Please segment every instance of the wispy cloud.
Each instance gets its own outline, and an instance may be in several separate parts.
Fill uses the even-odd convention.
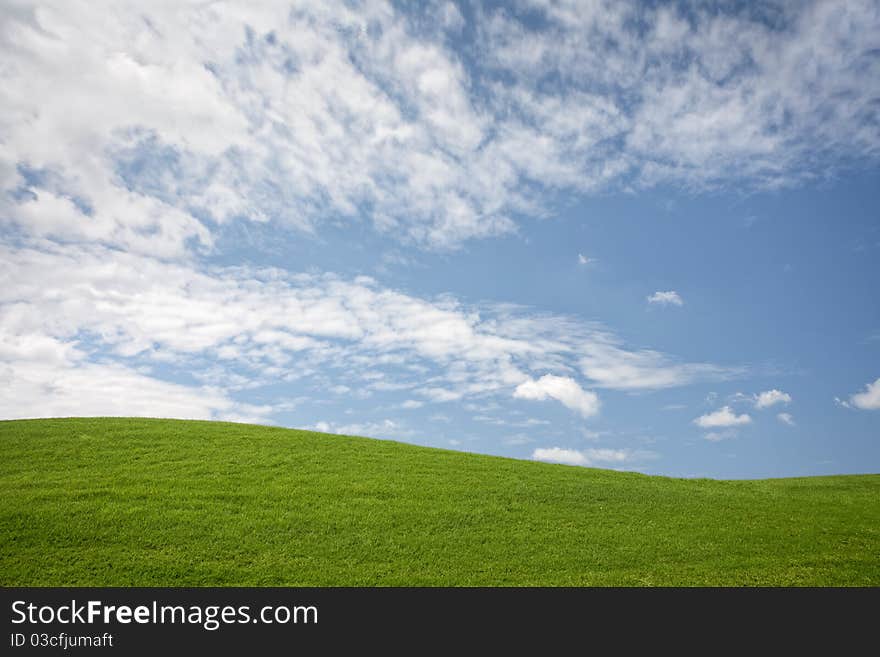
[[[777,414],[777,419],[782,423],[791,426],[795,426],[795,422],[793,417],[790,413],[782,412]]]
[[[658,456],[655,452],[644,450],[616,449],[606,448],[591,448],[580,450],[556,447],[536,448],[531,455],[534,460],[572,465],[587,466],[618,466],[635,461],[650,460]]]
[[[685,303],[676,291],[672,290],[673,291],[658,291],[647,297],[648,303],[656,305],[664,306],[668,305],[681,306]]]
[[[216,420],[259,423],[272,423],[271,415],[279,408],[267,404],[259,405],[236,401],[227,389],[207,385],[195,386],[160,380],[141,370],[121,363],[89,362],[83,352],[71,345],[46,337],[21,337],[0,335],[0,361],[7,384],[0,391],[0,416],[4,419],[83,416],[129,416]]]
[[[735,429],[724,429],[724,430],[708,432],[702,437],[709,442],[719,442],[735,438],[738,435]]]
[[[713,412],[705,414],[697,418],[693,422],[698,426],[704,428],[729,427],[743,425],[751,423],[751,417],[747,414],[736,415],[730,406],[725,406]]]
[[[2,157],[3,220],[34,236],[119,245],[146,253],[182,256],[188,243],[212,247],[212,229],[243,221],[272,222],[301,231],[315,231],[329,217],[355,221],[365,214],[376,230],[434,249],[454,248],[463,241],[514,232],[520,215],[543,215],[546,190],[565,189],[575,193],[669,184],[691,189],[730,184],[775,187],[820,178],[856,159],[878,157],[880,138],[871,124],[878,90],[876,53],[880,19],[871,1],[842,3],[804,2],[780,11],[715,11],[700,5],[647,7],[637,2],[599,2],[576,9],[567,4],[526,3],[506,10],[477,8],[466,31],[451,5],[400,8],[380,3],[304,2],[295,7],[241,1],[219,6],[151,4],[134,13],[124,5],[44,1],[4,12],[2,19]]]
[[[379,438],[404,438],[413,436],[413,431],[406,428],[397,421],[386,419],[378,422],[348,423],[341,424],[332,422],[321,421],[303,428],[321,432],[343,435],[365,436]]]
[[[764,186],[786,185],[823,175],[815,166],[849,159],[854,152],[876,155],[878,134],[865,135],[877,82],[863,87],[862,71],[876,71],[878,13],[870,1],[846,3],[845,10],[822,2],[807,2],[785,8],[730,12],[693,3],[646,8],[643,4],[606,0],[586,6],[567,3],[527,2],[528,9],[543,18],[539,28],[510,12],[493,14],[484,31],[486,61],[510,75],[523,107],[540,117],[540,108],[556,101],[574,113],[559,112],[579,123],[591,112],[590,131],[565,151],[579,154],[592,146],[592,153],[581,158],[593,166],[589,183],[625,172],[644,185],[668,182],[700,187],[743,179]],[[536,92],[537,83],[551,75],[565,82],[567,99],[550,91]],[[607,147],[615,138],[626,144],[622,152]],[[854,105],[843,106],[832,99],[853,96]],[[595,90],[612,90],[597,97]],[[581,90],[584,97],[572,92],[571,87]],[[556,129],[564,135],[565,122]],[[615,43],[611,52],[604,44]]]
[[[5,282],[0,299],[6,311],[0,318],[0,332],[6,344],[18,345],[4,352],[6,363],[21,363],[25,352],[42,359],[64,358],[64,366],[75,369],[94,362],[140,365],[160,364],[195,377],[209,371],[206,380],[230,381],[225,393],[321,375],[321,388],[340,395],[345,387],[366,394],[408,392],[407,409],[420,402],[453,402],[490,396],[500,399],[554,399],[584,417],[597,413],[599,398],[586,385],[623,389],[653,389],[687,384],[699,378],[726,378],[733,371],[713,364],[679,364],[660,352],[627,350],[608,330],[569,318],[544,315],[523,308],[469,307],[451,298],[429,301],[388,289],[368,278],[343,279],[332,275],[292,274],[272,269],[198,267],[188,263],[160,260],[100,247],[53,246],[49,243],[37,248],[0,248],[0,274]],[[0,394],[0,411],[23,407],[14,379]],[[585,378],[581,383],[574,377],[578,368]],[[49,370],[43,370],[46,383],[53,379]]]
[[[653,390],[674,387],[707,380],[725,380],[742,376],[747,372],[746,368],[723,366],[710,363],[680,363],[665,354],[652,350],[627,350],[612,336],[598,333],[590,340],[583,340],[578,351],[582,354],[579,362],[580,368],[584,375],[598,387],[621,390]]]
[[[524,2],[501,8],[475,6],[465,19],[453,4],[402,5],[340,2],[184,4],[150,3],[133,12],[128,5],[44,1],[8,4],[0,17],[0,375],[0,416],[145,414],[270,422],[294,402],[270,398],[277,385],[301,382],[333,399],[393,396],[387,408],[414,411],[431,404],[532,405],[530,401],[558,402],[580,417],[594,416],[604,391],[648,391],[744,376],[748,368],[717,362],[693,362],[620,339],[615,328],[534,309],[419,296],[369,278],[218,264],[237,261],[219,250],[231,234],[258,224],[278,235],[320,236],[325,229],[356,226],[396,241],[384,265],[418,261],[395,253],[397,248],[452,250],[472,240],[512,234],[553,212],[555,199],[660,186],[683,190],[775,188],[829,178],[856,162],[879,161],[876,100],[880,95],[880,14],[869,0],[796,3],[784,9],[598,1],[591,4]],[[752,420],[725,407],[694,421],[705,427],[735,426]],[[863,410],[879,408],[880,381],[838,403]],[[367,420],[326,427],[368,433],[392,429],[380,422]],[[651,305],[682,306],[678,291],[658,291],[647,299]],[[610,453],[577,452],[588,462],[613,462]],[[594,260],[578,252],[580,266]]]

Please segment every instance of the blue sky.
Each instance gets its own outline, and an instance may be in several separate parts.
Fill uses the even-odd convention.
[[[472,3],[215,3],[98,7],[93,3],[12,2],[0,21],[0,368],[0,418],[135,415],[247,421],[379,437],[459,450],[668,475],[736,478],[867,472],[880,470],[880,215],[880,6],[877,2],[735,3]]]

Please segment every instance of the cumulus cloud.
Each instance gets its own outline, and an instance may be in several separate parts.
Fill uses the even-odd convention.
[[[793,417],[790,413],[782,412],[777,414],[777,419],[782,423],[790,426],[794,426],[795,422]]]
[[[880,410],[880,377],[872,383],[866,384],[864,391],[851,395],[849,399],[851,406],[864,410]]]
[[[685,303],[676,291],[658,291],[648,297],[647,298],[648,303],[663,306],[670,305],[681,306]]]
[[[768,408],[780,403],[786,404],[790,403],[792,398],[789,394],[776,389],[762,392],[755,397],[755,408],[760,409]]]
[[[580,450],[556,447],[536,448],[531,455],[534,460],[572,465],[587,466],[601,465],[606,466],[619,466],[633,461],[653,459],[657,457],[656,453],[645,450],[615,449],[605,448],[592,448]]]
[[[570,409],[575,411],[584,417],[590,417],[598,414],[600,405],[599,398],[593,391],[584,391],[576,381],[568,377],[547,374],[536,380],[530,379],[518,385],[514,392],[514,398],[533,400],[555,399]]]
[[[730,406],[724,406],[713,412],[701,416],[692,421],[698,426],[704,428],[729,427],[749,424],[752,418],[747,414],[736,415]]]

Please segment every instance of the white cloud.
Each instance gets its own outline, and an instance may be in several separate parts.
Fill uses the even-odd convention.
[[[745,368],[724,367],[708,363],[676,363],[664,354],[651,350],[629,350],[621,348],[611,336],[596,334],[589,340],[582,343],[578,351],[582,354],[579,362],[582,373],[599,387],[622,390],[653,390],[680,386],[703,380],[723,380],[743,375]]]
[[[472,420],[475,421],[498,426],[521,428],[529,428],[537,426],[550,425],[551,421],[532,418],[528,418],[523,420],[502,418],[482,415],[472,416]]]
[[[580,427],[578,431],[586,440],[591,441],[595,441],[600,439],[604,435],[611,432],[605,431],[596,431],[588,429],[585,427]]]
[[[406,400],[401,404],[401,408],[406,409],[417,409],[423,406],[424,402],[416,400]]]
[[[734,438],[737,436],[737,432],[732,429],[727,429],[725,430],[709,432],[703,436],[704,439],[711,442],[718,442]]]
[[[790,413],[782,412],[777,414],[777,418],[780,422],[790,426],[795,426],[795,422],[793,417]]]
[[[764,4],[760,10],[731,12],[692,3],[679,8],[666,5],[647,10],[643,3],[599,1],[587,6],[570,3],[526,3],[550,26],[537,29],[513,12],[496,13],[487,27],[485,58],[522,86],[533,89],[551,74],[562,80],[561,89],[616,89],[603,97],[619,112],[619,123],[593,121],[623,139],[626,145],[622,155],[599,148],[601,155],[584,158],[598,173],[612,162],[635,175],[641,184],[680,183],[700,188],[737,179],[772,187],[821,176],[818,164],[850,159],[852,150],[876,157],[878,134],[867,127],[872,99],[877,97],[876,81],[861,89],[864,71],[876,72],[877,62],[867,54],[875,50],[880,17],[871,1],[848,2],[843,10],[823,2],[806,2],[781,8]],[[853,105],[834,100],[852,96]],[[564,95],[543,92],[553,100]],[[604,45],[613,41],[613,51]]]
[[[536,460],[573,465],[588,465],[589,461],[585,455],[579,451],[571,449],[567,449],[556,447],[550,448],[537,448],[533,451],[532,458]]]
[[[512,446],[520,446],[528,444],[535,442],[533,438],[525,434],[516,434],[507,438],[503,441],[505,445]]]
[[[757,395],[755,399],[755,408],[762,409],[781,403],[787,404],[791,402],[791,395],[776,389],[762,392]]]
[[[192,263],[161,260],[98,246],[57,245],[43,241],[32,248],[0,246],[0,335],[19,344],[15,352],[0,352],[0,362],[16,363],[32,357],[49,361],[65,350],[79,349],[82,357],[70,367],[96,362],[145,365],[162,363],[200,381],[221,381],[229,395],[282,381],[321,376],[318,387],[339,394],[408,391],[434,403],[508,395],[512,389],[532,398],[553,398],[586,417],[598,412],[598,397],[566,376],[549,374],[535,381],[533,372],[566,371],[579,364],[587,377],[599,386],[623,389],[649,389],[687,384],[698,378],[725,378],[735,371],[708,364],[677,364],[660,352],[628,351],[607,330],[569,318],[541,315],[523,308],[465,306],[450,297],[429,301],[388,289],[365,277],[347,281],[331,275],[291,274],[273,269],[199,267]]]
[[[748,395],[738,391],[730,395],[727,398],[730,403],[754,403],[757,399],[757,395]]]
[[[0,365],[0,418],[9,419],[82,416],[122,416],[217,420],[270,424],[270,415],[275,409],[271,406],[236,402],[223,389],[207,386],[194,387],[160,380],[121,364],[84,362],[83,354],[62,343],[46,338],[40,340],[42,352],[32,349],[34,341],[26,338],[20,342],[3,335]],[[16,348],[23,350],[17,359],[10,351]]]
[[[314,424],[303,428],[326,433],[331,433],[341,435],[362,436],[384,438],[397,437],[402,438],[409,437],[414,433],[402,427],[399,423],[389,419],[378,422],[348,423],[342,424],[325,421],[319,421]]]
[[[571,378],[581,374],[590,386],[623,390],[650,390],[739,376],[746,370],[707,363],[682,363],[661,352],[626,347],[599,325],[522,309],[467,306],[454,299],[420,299],[364,279],[205,264],[205,258],[237,224],[260,222],[280,231],[318,232],[325,222],[368,222],[380,233],[428,248],[452,249],[469,240],[516,232],[518,217],[551,215],[549,196],[671,185],[692,191],[715,186],[779,187],[828,177],[853,161],[877,161],[880,139],[872,119],[880,89],[877,57],[880,16],[872,2],[802,3],[762,22],[753,13],[645,7],[641,2],[534,5],[542,21],[519,20],[519,8],[468,12],[469,30],[454,4],[432,5],[421,21],[388,4],[338,2],[193,4],[151,3],[134,12],[124,4],[40,1],[8,4],[0,16],[0,339],[0,417],[42,414],[149,414],[267,421],[283,404],[255,405],[237,401],[244,391],[274,382],[316,377],[321,390],[362,395],[403,390],[434,402],[510,395],[557,400],[586,417],[598,411],[598,397]],[[877,409],[878,381],[842,404]],[[656,292],[653,303],[682,305],[676,291]],[[363,423],[344,427],[386,431],[386,425]]]
[[[598,414],[600,405],[598,396],[591,391],[584,391],[577,382],[570,378],[547,374],[536,380],[529,379],[518,385],[514,392],[514,398],[534,400],[554,399],[585,417],[590,417]]]
[[[695,424],[703,428],[726,427],[737,426],[751,423],[751,417],[747,414],[736,415],[733,411],[730,406],[725,406],[713,412],[700,416],[693,421]]]
[[[363,211],[378,231],[433,248],[453,248],[464,241],[516,231],[515,216],[547,214],[544,191],[562,189],[573,193],[668,184],[694,189],[728,184],[775,187],[821,178],[855,160],[878,157],[880,139],[871,121],[880,84],[875,53],[880,20],[871,0],[834,3],[804,2],[762,21],[757,12],[645,6],[637,2],[598,2],[578,8],[537,3],[527,11],[543,20],[519,19],[520,9],[476,9],[469,32],[455,4],[408,6],[409,14],[385,3],[303,2],[293,10],[279,3],[230,2],[219,5],[151,3],[134,12],[127,4],[43,1],[9,6],[0,19],[0,133],[4,145],[0,166],[4,194],[0,217],[30,235],[110,244],[145,253],[179,256],[195,241],[210,249],[212,241],[204,216],[222,225],[250,220],[313,232],[331,215],[334,221],[357,220]]]
[[[477,151],[487,125],[468,93],[469,79],[456,54],[442,45],[442,34],[412,34],[406,17],[378,4],[351,8],[342,3],[300,3],[294,11],[279,5],[235,1],[221,7],[151,5],[135,12],[122,5],[100,8],[92,3],[62,2],[4,12],[2,32],[4,111],[0,119],[5,159],[54,174],[47,189],[31,184],[32,199],[7,204],[3,217],[29,233],[111,243],[148,252],[160,242],[168,254],[194,235],[207,241],[204,225],[188,212],[194,208],[223,224],[235,220],[274,221],[309,232],[329,214],[354,219],[359,207],[370,206],[375,228],[436,248],[453,247],[464,240],[510,232],[514,226],[508,215],[517,209],[517,172],[503,162],[487,162]],[[73,197],[85,200],[94,211],[88,219],[70,202]],[[443,12],[448,29],[457,29],[453,6]]]
[[[849,399],[851,405],[862,410],[880,410],[880,377],[872,383],[866,384],[865,391],[854,394]]]
[[[556,447],[536,448],[531,455],[534,460],[572,465],[586,466],[603,465],[620,465],[634,461],[651,459],[657,457],[656,453],[644,450],[617,449],[603,448],[592,448],[579,450]]]
[[[420,391],[425,397],[434,402],[448,402],[460,400],[463,396],[461,392],[437,387],[430,387]]]
[[[680,296],[676,291],[658,291],[648,297],[647,300],[650,304],[654,304],[663,306],[668,305],[682,306],[684,302]]]

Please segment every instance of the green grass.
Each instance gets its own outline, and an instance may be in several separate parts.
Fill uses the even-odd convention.
[[[683,480],[458,453],[391,442],[241,424],[139,419],[56,419],[0,422],[0,585],[60,586],[161,585],[863,585],[880,585],[880,474],[752,481]]]

